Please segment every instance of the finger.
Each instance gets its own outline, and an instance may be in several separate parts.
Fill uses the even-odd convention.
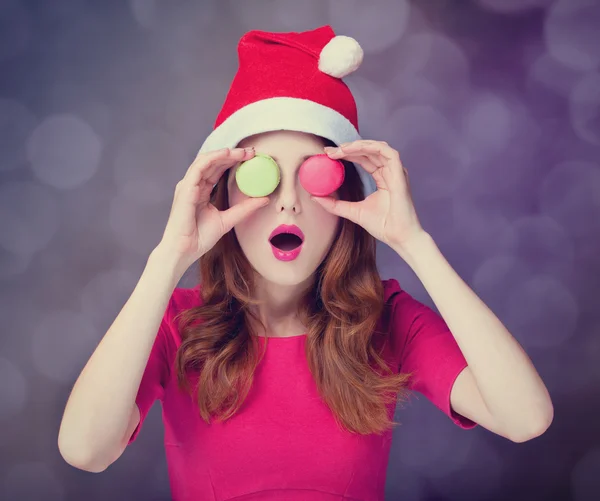
[[[242,148],[224,148],[224,149],[211,152],[198,156],[190,166],[185,176],[186,182],[197,184],[204,180],[213,184],[217,182],[225,170],[239,162],[249,159],[254,154],[252,150],[246,150]]]
[[[352,144],[339,152],[331,153],[331,158],[339,159],[342,158],[359,164],[364,167],[366,171],[372,174],[378,188],[390,191],[395,187],[402,184],[403,180],[399,178],[399,172],[392,166],[397,165],[401,166],[397,152],[394,149],[388,158],[380,153],[382,147],[378,144],[368,144],[360,145]],[[394,151],[396,157],[397,158],[393,158]]]
[[[378,158],[365,155],[358,151],[356,154],[346,153],[341,156],[339,155],[331,157],[337,159],[341,158],[360,165],[366,171],[372,175],[378,189],[388,190],[389,180],[386,180],[384,176],[385,171],[384,166],[376,163]]]
[[[222,211],[221,216],[224,226],[225,233],[227,232],[253,212],[262,207],[264,207],[269,204],[270,199],[267,197],[259,197],[257,198],[249,198],[235,205],[224,211]]]
[[[185,175],[184,174],[184,179],[189,179],[189,175],[193,170],[198,168],[204,165],[209,165],[212,160],[223,157],[229,154],[230,149],[226,148],[221,149],[202,153],[198,153],[197,155],[188,168]]]
[[[357,163],[363,167],[366,171],[372,174],[377,170],[383,167],[383,165],[379,163],[377,158],[366,155],[360,151],[355,153],[350,153],[332,154],[331,158],[339,159],[342,158],[351,162]]]
[[[222,151],[205,159],[205,164],[199,163],[191,168],[186,182],[191,184],[200,186],[200,200],[209,200],[213,187],[218,181],[226,170],[241,162],[248,160],[254,156],[254,149],[247,150],[240,148],[234,148],[234,149]]]
[[[323,197],[311,196],[312,199],[321,205],[324,209],[333,214],[347,219],[359,225],[359,206],[360,202],[351,202],[330,197]]]
[[[399,152],[391,147],[386,142],[370,141],[366,141],[363,145],[358,146],[353,144],[343,150],[353,153],[356,150],[361,152],[370,158],[373,162],[381,167],[385,165],[389,167],[390,175],[401,177],[407,176],[408,172],[400,160]],[[395,182],[395,180],[390,179],[389,182]],[[389,179],[392,176],[388,175]]]
[[[389,146],[386,142],[370,140],[362,140],[351,143],[344,147],[344,150],[348,149],[352,151],[356,149],[360,149],[366,152],[379,154],[384,160],[393,160],[400,157],[398,151]]]

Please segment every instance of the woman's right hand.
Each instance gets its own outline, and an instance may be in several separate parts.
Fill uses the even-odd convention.
[[[159,245],[175,253],[175,257],[186,269],[216,244],[220,238],[237,224],[259,208],[268,205],[269,197],[249,198],[223,211],[218,210],[210,201],[211,191],[226,170],[240,162],[254,158],[254,149],[226,148],[221,150],[200,153],[188,169],[184,177],[176,185],[173,204],[162,239]]]

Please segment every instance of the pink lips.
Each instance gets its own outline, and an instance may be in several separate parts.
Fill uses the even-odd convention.
[[[269,237],[269,240],[275,236],[282,233],[289,233],[293,234],[297,236],[302,240],[304,240],[304,235],[300,228],[295,225],[291,225],[281,224],[272,231]]]
[[[302,250],[303,243],[294,249],[287,251],[282,250],[276,247],[271,242],[270,244],[275,258],[281,261],[290,261],[296,259]],[[294,225],[288,225],[282,224],[273,230],[269,237],[269,241],[275,236],[281,233],[290,233],[298,236],[304,242],[304,234],[298,226]]]

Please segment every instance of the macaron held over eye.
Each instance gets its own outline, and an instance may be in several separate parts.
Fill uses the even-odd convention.
[[[262,154],[256,153],[253,158],[242,163],[238,168],[235,175],[236,182],[241,192],[250,197],[260,197],[267,196],[275,190],[280,181],[280,173],[278,165],[270,156]]]
[[[275,190],[281,180],[279,167],[275,161],[268,155],[256,153],[253,158],[242,163],[237,170],[235,176],[237,185],[241,192],[250,197],[260,197],[267,196]],[[326,154],[317,154],[304,161],[299,170],[299,180],[304,189],[311,194],[317,196],[327,196],[336,191],[342,184],[344,180],[344,166],[341,161],[329,158]]]
[[[302,165],[299,172],[299,178],[301,183],[305,190],[315,196],[328,196],[337,190],[343,183],[345,176],[345,171],[343,163],[337,159],[332,159],[326,154],[320,154],[309,157]]]

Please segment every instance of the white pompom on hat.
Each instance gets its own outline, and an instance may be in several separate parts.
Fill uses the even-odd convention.
[[[337,78],[343,78],[357,69],[362,62],[364,56],[364,52],[356,40],[347,36],[339,35],[332,38],[322,50],[320,54],[318,67],[320,71]]]
[[[292,130],[314,134],[330,140],[337,145],[361,139],[359,132],[357,107],[352,93],[342,78],[359,68],[364,56],[363,50],[355,39],[335,34],[331,26],[327,25],[310,31],[282,33],[253,30],[243,35],[238,44],[239,67],[211,133],[202,145],[200,152],[216,150],[226,147],[233,148],[244,138],[258,133],[279,130]],[[377,189],[372,176],[359,165],[354,163],[363,183],[365,198]]]

